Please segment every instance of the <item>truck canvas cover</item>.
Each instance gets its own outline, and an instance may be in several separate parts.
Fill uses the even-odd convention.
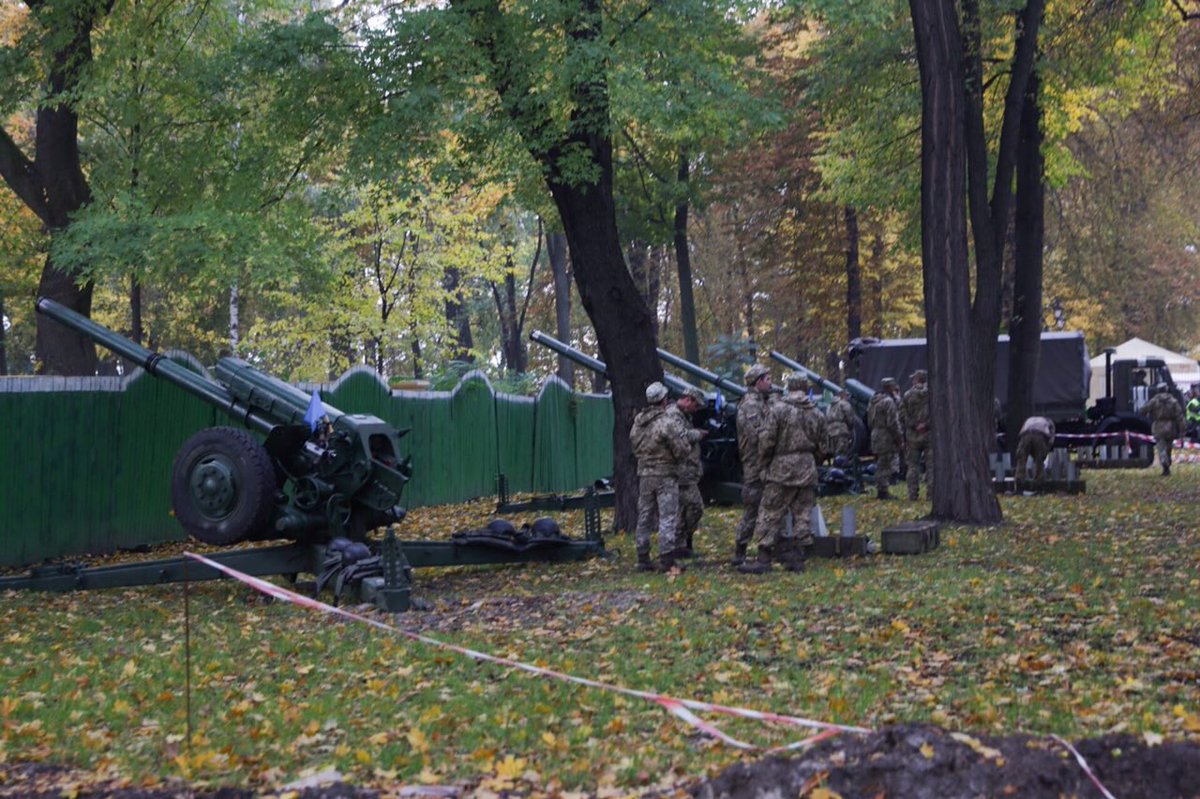
[[[1082,332],[1046,332],[1041,334],[1041,356],[1034,393],[1034,413],[1058,420],[1082,417],[1088,397],[1091,377],[1091,366]],[[858,362],[858,380],[877,390],[883,377],[895,377],[906,390],[910,375],[918,369],[928,369],[925,338],[912,339],[864,340],[851,345],[851,357]],[[1002,412],[1006,412],[1009,364],[1009,336],[998,336],[995,372],[995,393],[1001,401]],[[943,378],[953,388],[955,382],[952,376]],[[937,388],[931,377],[931,387]]]

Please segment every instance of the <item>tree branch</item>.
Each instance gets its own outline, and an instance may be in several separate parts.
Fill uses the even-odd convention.
[[[1181,20],[1185,22],[1200,19],[1200,10],[1194,11],[1189,11],[1181,0],[1171,0],[1172,4],[1179,12],[1181,16]]]
[[[6,130],[0,129],[0,175],[13,191],[28,207],[34,211],[44,224],[50,225],[49,213],[44,194],[44,187],[32,163],[18,147]]]

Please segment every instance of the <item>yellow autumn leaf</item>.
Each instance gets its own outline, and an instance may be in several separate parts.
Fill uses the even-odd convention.
[[[557,741],[556,736],[551,732],[546,731],[542,733],[541,737],[543,742],[548,746],[552,748],[556,745]]]
[[[366,765],[372,763],[372,756],[366,751],[362,749],[358,749],[355,753],[355,758],[358,763]]]
[[[910,632],[910,628],[902,619],[893,619],[890,626],[895,630],[903,634],[907,634]]]
[[[387,744],[390,738],[389,734],[386,732],[380,732],[369,736],[368,742],[376,746],[382,746]]]
[[[955,740],[967,745],[975,752],[989,759],[999,758],[1003,755],[1000,751],[982,744],[979,740],[963,733],[956,733],[951,733],[951,737]]]
[[[930,743],[926,742],[919,747],[919,750],[926,759],[932,759],[935,752],[934,747]]]
[[[417,728],[413,728],[405,735],[411,747],[418,752],[423,753],[429,751],[429,742],[423,731]]]
[[[131,659],[124,664],[122,671],[122,676],[127,679],[133,677],[137,671],[137,666],[135,660]]]
[[[511,755],[507,755],[504,760],[497,762],[495,768],[496,776],[504,779],[513,780],[519,777],[525,769],[528,760],[521,758],[515,758]]]
[[[417,780],[423,784],[434,784],[439,783],[442,779],[440,774],[427,766],[426,765],[417,776]]]

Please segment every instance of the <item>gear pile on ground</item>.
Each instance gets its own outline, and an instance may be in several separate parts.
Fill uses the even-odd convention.
[[[825,741],[799,757],[770,757],[754,763],[739,763],[689,791],[697,799],[839,796],[843,799],[974,799],[978,797],[1018,797],[1022,799],[1101,798],[1101,791],[1065,747],[1051,738],[1022,735],[973,737],[927,725],[897,725],[863,736],[844,735]],[[1151,747],[1145,740],[1127,735],[1112,735],[1073,743],[1101,784],[1118,799],[1193,799],[1200,796],[1200,744],[1163,742]]]

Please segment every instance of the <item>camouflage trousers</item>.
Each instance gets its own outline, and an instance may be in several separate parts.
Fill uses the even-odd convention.
[[[932,487],[932,458],[928,433],[921,434],[910,431],[906,441],[905,452],[907,473],[906,477],[908,496],[911,501],[919,499],[922,457],[923,456],[926,469],[926,481],[930,491]]]
[[[1027,470],[1027,459],[1032,457],[1034,465],[1034,480],[1039,481],[1043,480],[1045,475],[1045,461],[1049,451],[1050,443],[1046,436],[1039,433],[1029,433],[1020,437],[1015,457],[1015,477],[1017,481],[1026,480]]]
[[[887,450],[875,452],[876,464],[875,481],[877,490],[886,490],[892,483],[896,468],[896,450]]]
[[[1172,461],[1173,436],[1156,436],[1155,439],[1157,453],[1159,461],[1162,466],[1169,466]]]
[[[735,544],[739,546],[748,546],[754,535],[764,490],[764,485],[760,480],[747,483],[743,483],[741,494],[744,508],[743,515],[737,527]]]
[[[638,518],[635,536],[635,544],[638,553],[648,555],[651,548],[651,535],[656,525],[659,533],[659,555],[673,552],[676,547],[676,533],[679,516],[679,487],[676,479],[671,476],[648,476],[639,476]]]
[[[755,531],[755,544],[760,550],[774,548],[784,536],[784,527],[789,510],[792,516],[793,539],[798,546],[807,546],[814,543],[810,528],[810,515],[816,501],[816,486],[801,487],[768,482],[764,488]]]
[[[679,546],[686,546],[688,541],[698,528],[704,509],[704,503],[697,484],[679,484],[679,521],[677,539]]]

